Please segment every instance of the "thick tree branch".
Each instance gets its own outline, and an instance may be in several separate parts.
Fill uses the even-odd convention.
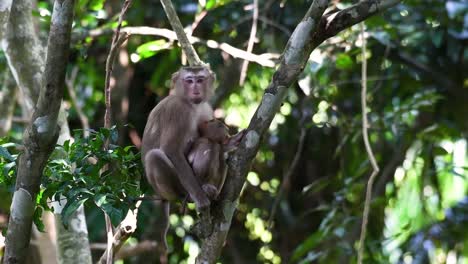
[[[193,66],[198,65],[205,65],[200,59],[187,37],[185,33],[182,25],[172,4],[171,0],[161,0],[161,4],[162,4],[166,14],[172,27],[177,34],[177,38],[189,62],[189,65]]]
[[[4,258],[5,263],[23,263],[26,251],[29,245],[32,221],[35,205],[35,200],[39,187],[43,169],[49,156],[53,150],[58,137],[57,120],[63,94],[63,89],[70,42],[70,33],[73,20],[73,14],[74,0],[56,0],[54,5],[49,36],[44,80],[43,84],[32,120],[25,131],[23,140],[25,149],[19,159],[16,185],[11,208],[11,212],[6,240],[6,246]]]

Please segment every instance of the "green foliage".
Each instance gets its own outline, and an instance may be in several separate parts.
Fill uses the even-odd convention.
[[[4,143],[8,140],[0,138],[0,185],[10,188],[13,186],[16,174],[16,161],[17,155],[11,154],[8,148],[17,146],[13,143]]]
[[[61,213],[64,224],[67,225],[70,217],[78,207],[88,201],[100,208],[110,216],[114,225],[119,224],[126,212],[134,203],[134,199],[140,195],[139,181],[142,173],[142,169],[139,154],[135,154],[132,146],[122,147],[114,144],[118,139],[116,128],[107,129],[102,128],[98,131],[91,131],[90,137],[83,137],[82,131],[78,131],[73,142],[67,141],[61,146],[57,147],[45,169],[42,185],[44,189],[38,199],[38,204],[48,209],[48,201],[51,200],[64,205]],[[107,140],[109,140],[109,148],[104,148]]]

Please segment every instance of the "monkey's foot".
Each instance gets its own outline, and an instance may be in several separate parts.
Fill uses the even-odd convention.
[[[213,225],[211,219],[205,219],[201,218],[192,226],[191,231],[192,233],[201,239],[207,238],[209,236],[213,233]]]

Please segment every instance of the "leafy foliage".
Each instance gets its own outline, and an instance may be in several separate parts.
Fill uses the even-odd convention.
[[[47,209],[48,199],[64,205],[62,212],[63,222],[67,224],[70,216],[76,209],[87,201],[93,203],[107,213],[111,218],[113,224],[117,225],[123,218],[128,209],[132,207],[134,203],[133,199],[140,196],[139,182],[142,173],[142,169],[139,154],[134,154],[134,148],[130,146],[122,147],[114,144],[118,139],[116,127],[109,129],[102,128],[98,131],[90,131],[90,137],[83,137],[82,131],[76,134],[74,142],[67,141],[61,146],[57,146],[55,151],[44,172],[43,184],[44,190],[38,198],[38,204]],[[103,147],[109,139],[109,148]]]

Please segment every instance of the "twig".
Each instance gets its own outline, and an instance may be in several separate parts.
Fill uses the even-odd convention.
[[[372,189],[373,183],[379,171],[379,168],[371,147],[369,140],[368,133],[367,106],[366,100],[367,90],[367,70],[366,47],[366,43],[365,34],[364,23],[361,23],[360,26],[361,30],[362,46],[362,89],[361,93],[362,115],[362,130],[363,138],[366,150],[372,166],[373,170],[367,184],[366,196],[365,200],[363,216],[361,230],[360,238],[358,248],[358,259],[357,263],[362,264],[364,245],[366,235],[370,205],[372,193]]]
[[[181,23],[173,6],[170,0],[161,0],[161,4],[162,4],[166,14],[172,27],[177,34],[177,38],[189,62],[189,65],[193,66],[198,65],[205,65],[200,59],[197,54],[187,37],[185,33]]]
[[[286,27],[272,20],[265,16],[259,16],[258,19],[266,24],[270,25],[275,28],[276,28],[281,31],[286,35],[289,37],[291,36],[291,31]]]
[[[72,70],[71,75],[65,81],[72,104],[74,106],[77,113],[80,119],[82,125],[84,138],[89,136],[89,121],[87,117],[84,113],[82,109],[78,104],[77,96],[75,91],[74,89],[74,85],[77,75],[78,71],[78,67],[74,67]]]
[[[123,259],[139,255],[146,253],[153,252],[158,249],[159,244],[155,241],[148,240],[144,240],[135,245],[127,245],[122,247],[120,251],[116,254],[115,258],[116,260],[121,259]],[[106,244],[102,243],[94,243],[90,245],[91,250],[101,251],[105,251],[107,246]]]
[[[246,52],[250,53],[252,52],[255,41],[257,29],[258,17],[258,0],[253,0],[253,18],[251,30],[250,34],[247,48]],[[244,84],[248,67],[249,62],[248,60],[244,60],[242,65],[239,84],[242,85]]]
[[[267,224],[268,228],[272,228],[273,219],[274,219],[279,202],[282,198],[283,194],[289,189],[291,182],[292,176],[296,169],[300,159],[302,152],[304,148],[304,143],[306,138],[307,132],[307,128],[303,127],[301,129],[298,146],[295,155],[287,172],[283,179],[280,189],[274,201]]]
[[[128,9],[131,3],[131,0],[125,0],[121,11],[119,16],[118,25],[114,33],[111,46],[106,62],[105,90],[105,102],[106,108],[104,120],[104,128],[110,128],[111,124],[111,94],[110,79],[112,75],[113,67],[115,60],[117,52],[124,41],[128,38],[127,33],[120,37],[120,32],[124,16]],[[113,263],[114,247],[114,242],[116,238],[113,234],[113,228],[111,220],[108,214],[104,212],[105,218],[107,237],[107,248],[100,262],[109,264]],[[104,148],[107,149],[109,144],[109,140],[106,140]],[[108,168],[108,164],[101,170],[104,171]],[[115,247],[116,251],[121,247]],[[118,232],[121,230],[119,228]],[[118,235],[118,233],[114,235]]]
[[[109,250],[109,243],[107,243],[106,251],[103,254],[98,262],[102,264],[109,263],[109,255],[111,255],[111,259],[113,259],[114,255],[119,251],[122,246],[126,241],[135,231],[137,227],[137,215],[140,204],[141,206],[141,201],[136,203],[136,207],[133,211],[129,210],[125,218],[119,225],[116,229],[116,233],[113,235],[112,240],[111,248]]]

